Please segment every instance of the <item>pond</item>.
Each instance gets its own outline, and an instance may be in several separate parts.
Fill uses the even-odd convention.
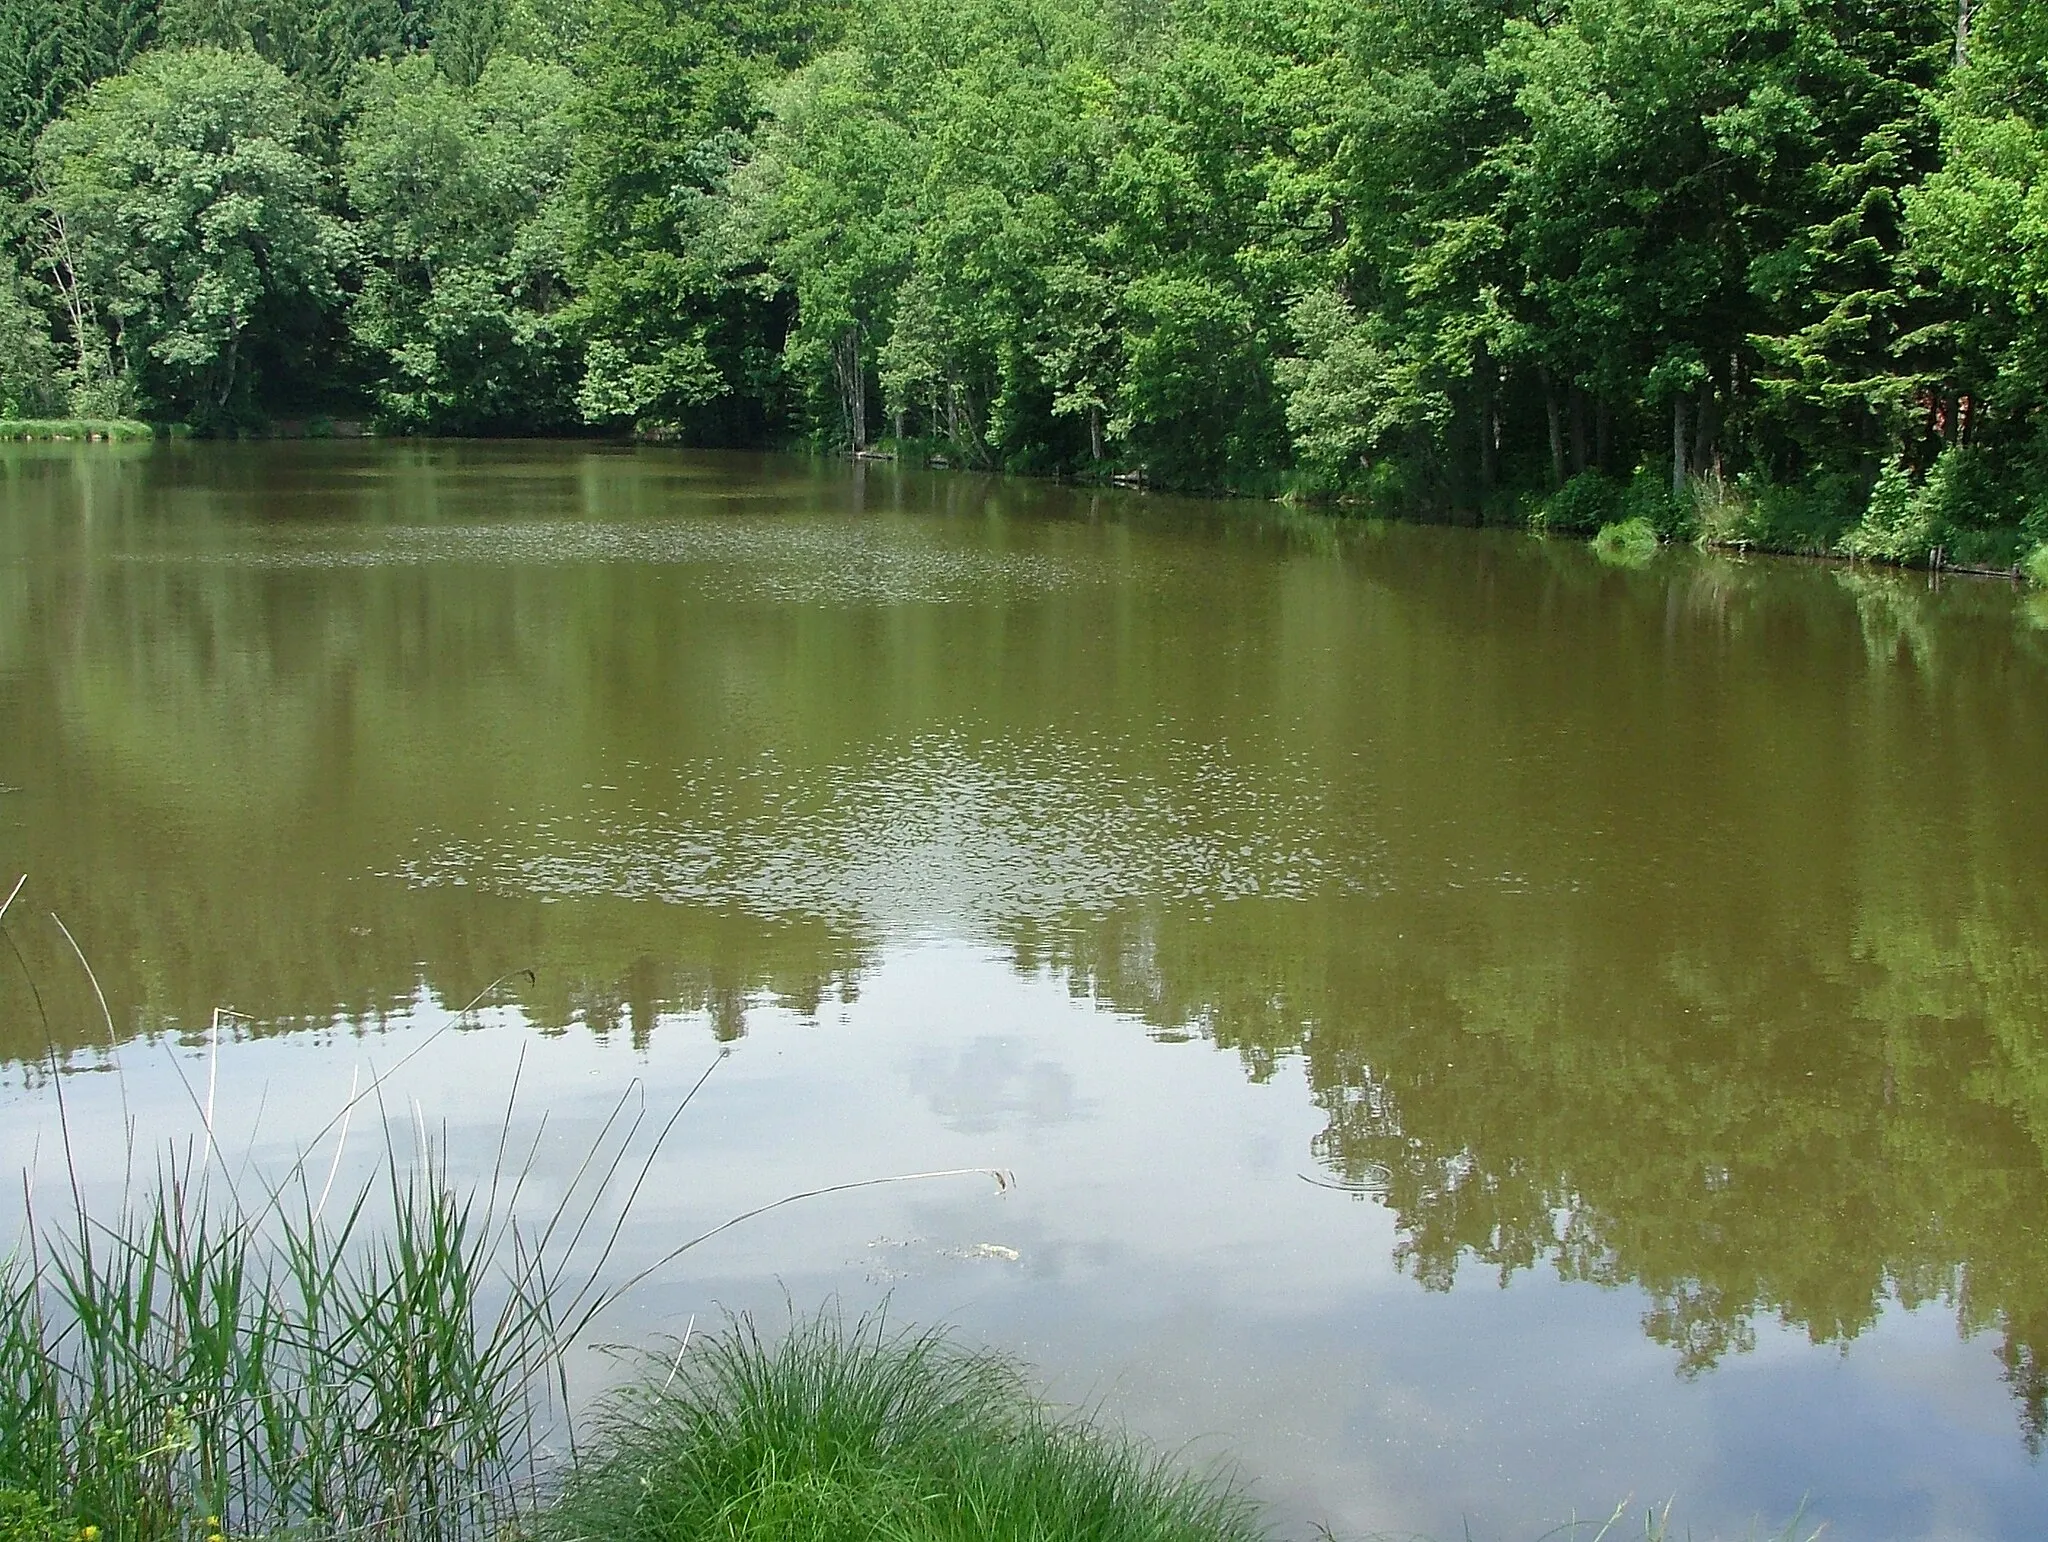
[[[727,1217],[821,1186],[970,1166],[1007,1172],[862,1188],[771,1210],[662,1266],[596,1325],[595,1340],[650,1345],[736,1311],[885,1310],[1023,1355],[1050,1387],[1199,1462],[1230,1462],[1286,1529],[1531,1539],[1556,1522],[1664,1500],[1701,1537],[1807,1516],[1853,1538],[2023,1538],[2048,1519],[2048,608],[2006,585],[1677,550],[1619,569],[1575,543],[864,465],[604,445],[361,443],[0,449],[0,882],[27,874],[0,969],[0,1172],[59,1193],[59,1090],[82,1182],[118,1192],[128,1124],[141,1151],[192,1140],[210,1103],[222,1152],[337,1154],[333,1115],[374,1081],[362,1120],[425,1133],[480,1168],[514,1125],[540,1194],[559,1193],[622,1099],[655,1127],[713,1070],[659,1149],[607,1266],[624,1276]],[[74,936],[110,1006],[109,1028],[51,912]]]

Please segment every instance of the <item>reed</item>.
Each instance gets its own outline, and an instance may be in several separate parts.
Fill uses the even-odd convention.
[[[538,1271],[504,1270],[511,1234],[448,1183],[435,1155],[407,1164],[393,1152],[381,1178],[354,1191],[330,1220],[306,1182],[250,1215],[195,1165],[167,1164],[141,1201],[103,1219],[80,1207],[56,1226],[30,1224],[27,1248],[0,1272],[0,1488],[35,1496],[74,1528],[94,1527],[109,1542],[293,1533],[422,1538],[477,1534],[519,1508],[537,1478],[538,1414],[562,1341]]]

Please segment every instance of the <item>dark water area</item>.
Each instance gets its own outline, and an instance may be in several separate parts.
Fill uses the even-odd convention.
[[[1577,544],[866,466],[599,445],[0,446],[0,888],[28,874],[0,961],[0,1160],[54,1184],[56,1060],[74,1128],[190,1138],[193,1077],[208,1076],[255,1147],[310,1142],[361,1079],[411,1053],[386,1115],[488,1146],[513,1079],[566,1153],[625,1087],[665,1109],[725,1050],[623,1234],[622,1269],[702,1224],[818,1183],[977,1164],[1014,1172],[1014,1192],[940,1182],[873,1189],[776,1211],[665,1269],[606,1327],[638,1343],[730,1309],[876,1305],[1026,1355],[1054,1388],[1200,1460],[1228,1459],[1287,1527],[1526,1538],[1634,1495],[1709,1536],[1805,1514],[1849,1538],[2028,1538],[2048,1522],[2048,606],[2003,584],[1679,551],[1618,570]],[[79,939],[115,1017],[108,1030],[50,911]],[[452,1031],[441,1027],[494,978],[525,970]],[[115,1184],[114,1140],[77,1158]]]

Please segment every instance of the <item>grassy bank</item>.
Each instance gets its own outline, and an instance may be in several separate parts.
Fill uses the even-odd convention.
[[[1251,1542],[1265,1535],[1252,1506],[1224,1482],[1177,1471],[1117,1435],[1048,1409],[1031,1395],[1015,1367],[998,1357],[965,1351],[935,1333],[889,1336],[873,1321],[848,1326],[824,1316],[795,1326],[779,1343],[765,1342],[747,1322],[702,1347],[688,1347],[656,1380],[618,1400],[539,1531],[548,1542],[826,1542],[870,1538],[907,1542],[1002,1542],[1085,1538],[1093,1542]]]
[[[124,442],[149,440],[157,437],[157,430],[151,424],[132,419],[65,418],[61,419],[0,419],[0,441],[91,441]]]
[[[1249,1505],[1225,1485],[1175,1472],[1122,1439],[1045,1408],[1010,1363],[928,1334],[886,1335],[879,1324],[816,1317],[771,1344],[745,1321],[663,1358],[653,1379],[608,1404],[579,1460],[564,1467],[545,1452],[543,1402],[559,1382],[572,1302],[550,1237],[582,1226],[563,1209],[519,1241],[487,1192],[458,1195],[430,1160],[412,1171],[393,1160],[377,1184],[336,1197],[314,1179],[266,1196],[254,1215],[238,1200],[209,1197],[203,1177],[169,1173],[147,1200],[105,1220],[76,1211],[67,1224],[37,1230],[0,1273],[0,1542],[188,1542],[365,1537],[411,1542],[515,1536],[557,1542],[724,1542],[1082,1538],[1117,1542],[1251,1542],[1263,1534]]]

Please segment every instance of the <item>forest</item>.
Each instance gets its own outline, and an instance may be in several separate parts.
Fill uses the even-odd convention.
[[[607,0],[603,0],[0,0],[0,416],[139,418],[227,436],[360,420],[387,434],[626,433],[694,445],[794,445],[912,456],[951,466],[1321,499],[1579,532],[1636,520],[1662,537],[1906,562],[2048,567],[2048,13],[2036,0]]]

